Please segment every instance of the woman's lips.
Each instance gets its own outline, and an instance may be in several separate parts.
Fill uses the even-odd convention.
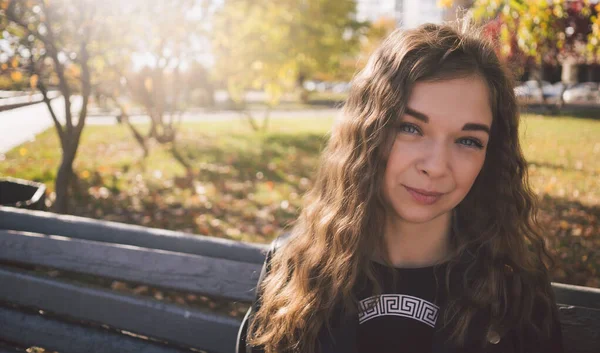
[[[411,188],[403,185],[416,202],[427,205],[431,205],[441,198],[444,193],[433,192],[429,192],[424,190]]]

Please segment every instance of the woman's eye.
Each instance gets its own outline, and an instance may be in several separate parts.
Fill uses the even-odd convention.
[[[400,131],[405,132],[411,134],[416,134],[420,133],[419,129],[415,125],[404,123],[406,124],[401,124],[399,128]]]
[[[474,148],[481,149],[483,148],[483,144],[479,141],[475,139],[469,138],[464,138],[459,140],[461,144],[465,146]]]

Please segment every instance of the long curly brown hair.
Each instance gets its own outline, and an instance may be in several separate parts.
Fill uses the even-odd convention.
[[[331,329],[332,314],[356,315],[358,303],[354,288],[361,278],[369,280],[376,294],[381,294],[381,287],[376,278],[371,259],[384,248],[385,201],[381,193],[386,162],[395,137],[394,124],[404,113],[412,89],[416,82],[442,80],[478,75],[484,79],[489,89],[489,102],[493,116],[490,139],[484,164],[471,190],[456,208],[453,227],[460,229],[452,235],[452,258],[446,267],[447,291],[451,299],[443,315],[443,325],[451,330],[450,338],[460,345],[464,343],[466,332],[475,315],[483,310],[492,314],[487,329],[503,334],[510,329],[528,328],[541,335],[549,335],[554,301],[548,278],[548,256],[535,217],[535,197],[528,184],[527,165],[520,146],[518,130],[519,116],[511,76],[495,54],[494,43],[468,20],[443,25],[427,24],[414,29],[394,31],[372,55],[366,67],[353,78],[348,99],[324,149],[313,188],[305,195],[303,210],[291,231],[292,236],[287,244],[273,256],[269,272],[261,286],[261,304],[249,327],[249,344],[264,347],[265,352],[316,352],[318,334],[325,328]],[[451,297],[450,282],[460,287],[459,295]],[[458,280],[449,281],[453,274],[459,274]]]

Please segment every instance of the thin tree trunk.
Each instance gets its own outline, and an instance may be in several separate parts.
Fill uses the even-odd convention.
[[[266,109],[262,127],[262,132],[266,132],[268,128],[270,116],[271,111],[271,107],[270,106]]]
[[[142,160],[145,160],[149,156],[148,137],[143,135],[131,122],[129,119],[129,117],[121,105],[115,100],[121,111],[121,115],[117,116],[117,121],[120,123],[125,122],[132,133],[136,141],[143,150],[143,155]]]
[[[300,73],[297,78],[296,82],[299,93],[300,102],[303,103],[308,103],[309,99],[309,92],[305,89],[304,84],[305,78],[306,80],[306,76],[304,73]]]
[[[541,104],[545,106],[547,105],[546,98],[544,95],[542,82],[542,78],[541,77],[536,80],[538,85],[539,91],[540,89],[541,99]]]
[[[179,151],[176,146],[175,142],[173,142],[170,151],[173,156],[184,168],[188,177],[192,177],[193,175],[193,169],[191,165],[186,159]]]
[[[564,93],[567,89],[567,84],[563,82],[563,85],[559,94],[559,101],[557,107],[558,112],[560,112],[564,106],[565,104],[564,97]]]
[[[149,152],[148,141],[149,137],[143,135],[131,122],[128,114],[125,108],[114,95],[107,94],[102,91],[102,96],[106,98],[111,100],[117,107],[120,111],[120,115],[116,117],[117,122],[121,123],[125,122],[132,133],[137,143],[139,144],[143,151],[143,155],[142,160],[143,161],[149,156]],[[153,120],[151,123],[154,124]]]
[[[255,132],[260,130],[260,127],[259,127],[251,113],[248,111],[246,110],[241,113],[246,117],[246,119],[253,131],[255,131]]]
[[[135,127],[131,122],[128,117],[127,115],[122,115],[121,118],[124,119],[130,130],[133,134],[135,139],[143,150],[143,155],[142,160],[145,160],[149,155],[149,148],[147,142],[147,137],[143,136]]]
[[[89,26],[85,26],[83,30],[84,36],[79,44],[78,60],[81,64],[81,75],[80,80],[81,84],[82,106],[77,119],[77,124],[73,125],[73,117],[70,100],[72,91],[68,81],[64,64],[59,58],[59,50],[56,44],[63,44],[55,35],[52,24],[54,20],[53,15],[49,10],[47,1],[38,2],[46,19],[40,20],[46,29],[44,34],[38,31],[16,15],[14,11],[17,1],[9,2],[8,7],[5,11],[6,17],[28,33],[42,42],[47,56],[51,58],[55,73],[58,78],[59,89],[64,98],[65,112],[65,127],[60,123],[50,103],[46,87],[42,82],[41,67],[39,71],[38,86],[44,97],[44,101],[48,108],[60,140],[62,152],[62,160],[57,172],[55,183],[56,197],[53,208],[58,213],[67,213],[69,204],[69,190],[71,182],[76,179],[73,170],[73,162],[74,162],[87,115],[87,106],[91,92],[91,79],[88,65],[89,55],[86,47],[90,41]],[[86,14],[82,11],[80,19],[82,23],[90,20],[87,14],[93,14],[92,9]],[[32,56],[32,70],[36,70]],[[81,5],[80,10],[85,9]]]
[[[70,141],[65,141],[65,145],[68,146],[69,151],[63,149],[63,157],[59,167],[55,184],[56,199],[53,205],[53,211],[57,213],[67,213],[69,204],[69,188],[73,173],[72,167],[75,157],[75,152],[71,146]]]

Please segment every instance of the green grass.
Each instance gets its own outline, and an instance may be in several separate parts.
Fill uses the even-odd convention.
[[[304,119],[272,119],[267,134],[253,133],[244,120],[184,124],[179,143],[195,162],[225,162],[215,159],[224,155],[251,154],[259,154],[264,143],[280,140],[291,134],[296,141],[308,136],[317,136],[323,143],[334,119],[306,118]],[[96,172],[104,175],[139,167],[136,171],[144,175],[150,175],[153,171],[160,170],[165,178],[171,178],[178,175],[183,176],[185,169],[175,162],[164,146],[152,145],[150,155],[146,162],[146,171],[141,170],[140,159],[142,151],[131,136],[129,129],[125,125],[105,126],[92,126],[85,127],[74,168],[78,174]],[[61,156],[60,145],[54,129],[49,129],[36,136],[35,140],[18,146],[1,157],[0,174],[49,183],[54,181]],[[275,143],[269,147],[276,150],[282,148],[281,144]],[[147,130],[148,126],[141,125],[139,130]],[[211,154],[204,154],[205,150],[210,150]],[[50,192],[54,186],[48,185]],[[301,145],[300,148],[309,147]]]
[[[600,120],[569,118],[547,117],[535,115],[525,117],[522,132],[523,149],[530,166],[530,177],[535,190],[541,195],[547,194],[551,196],[572,199],[588,205],[600,205]]]
[[[74,168],[79,178],[79,190],[74,197],[71,213],[79,215],[224,237],[239,240],[267,242],[295,219],[302,195],[310,185],[310,179],[315,172],[317,155],[325,143],[325,136],[333,122],[333,118],[273,119],[266,134],[251,133],[247,123],[241,120],[187,124],[181,129],[178,149],[192,164],[196,175],[191,179],[187,178],[185,169],[173,158],[166,146],[152,145],[150,156],[142,163],[142,151],[132,138],[127,126],[89,126],[85,129]],[[60,160],[59,144],[54,130],[50,129],[37,136],[35,141],[26,143],[8,152],[0,166],[0,174],[46,183],[50,194],[54,189],[54,181]]]
[[[74,168],[80,180],[70,213],[78,215],[247,241],[268,242],[296,219],[303,194],[310,186],[316,170],[318,158],[334,119],[330,118],[272,119],[268,133],[254,134],[243,120],[184,124],[178,143],[179,150],[193,164],[194,176],[188,179],[184,168],[178,164],[165,146],[151,145],[151,155],[142,163],[141,152],[126,126],[89,126],[85,129]],[[600,287],[600,120],[563,117],[547,117],[530,115],[523,118],[523,149],[530,164],[530,179],[541,200],[540,220],[546,230],[546,236],[559,261],[555,276],[556,281]],[[36,137],[36,141],[25,143],[0,157],[0,174],[44,182],[51,193],[60,155],[59,144],[54,130],[50,129]]]

